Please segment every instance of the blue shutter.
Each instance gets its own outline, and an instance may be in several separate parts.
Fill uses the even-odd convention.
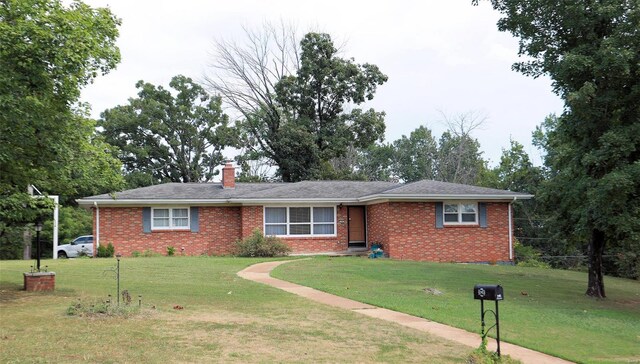
[[[479,224],[481,228],[487,228],[488,224],[487,223],[487,203],[482,202],[478,203],[479,220]]]
[[[435,204],[436,224],[436,228],[443,228],[443,202],[436,202]]]
[[[151,208],[149,207],[144,207],[143,210],[143,232],[146,233],[151,233]]]
[[[190,207],[190,224],[191,232],[199,232],[199,220],[198,215],[199,217],[199,211],[198,207]]]

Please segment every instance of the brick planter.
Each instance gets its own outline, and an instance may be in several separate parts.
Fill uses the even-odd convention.
[[[55,272],[35,272],[33,273],[24,273],[24,289],[27,291],[55,291]]]

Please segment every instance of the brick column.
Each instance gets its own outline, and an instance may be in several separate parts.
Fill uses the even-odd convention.
[[[24,289],[27,291],[55,291],[55,272],[35,272],[33,273],[24,273]]]

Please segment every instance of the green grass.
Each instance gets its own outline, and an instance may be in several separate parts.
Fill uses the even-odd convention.
[[[473,299],[473,286],[478,283],[503,285],[506,299],[500,303],[501,339],[510,342],[570,360],[581,362],[640,362],[640,282],[606,277],[605,284],[608,298],[603,301],[585,297],[587,276],[583,273],[569,271],[505,266],[443,264],[358,258],[316,258],[282,265],[273,272],[272,276],[371,304],[407,313],[476,332],[480,331],[480,302]],[[444,293],[438,296],[425,293],[424,288],[436,288]],[[493,302],[488,302],[487,308],[494,308]]]
[[[121,263],[121,289],[127,289],[137,305],[138,295],[142,295],[142,313],[133,317],[79,317],[66,315],[67,308],[76,303],[106,299],[109,293],[115,300],[116,282],[114,273],[115,259],[91,259],[47,260],[42,263],[56,273],[56,291],[51,293],[22,292],[23,274],[33,262],[27,261],[0,261],[0,362],[15,363],[54,362],[98,362],[103,363],[126,362],[342,362],[463,362],[469,348],[416,331],[344,310],[328,307],[282,291],[237,277],[236,272],[251,264],[268,259],[192,257],[154,257],[150,258],[122,258]],[[182,310],[172,309],[176,305],[183,306]]]

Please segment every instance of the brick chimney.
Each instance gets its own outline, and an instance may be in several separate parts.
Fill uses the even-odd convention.
[[[224,189],[234,189],[235,187],[235,167],[234,167],[232,162],[226,162],[226,163],[222,170],[222,185]]]

